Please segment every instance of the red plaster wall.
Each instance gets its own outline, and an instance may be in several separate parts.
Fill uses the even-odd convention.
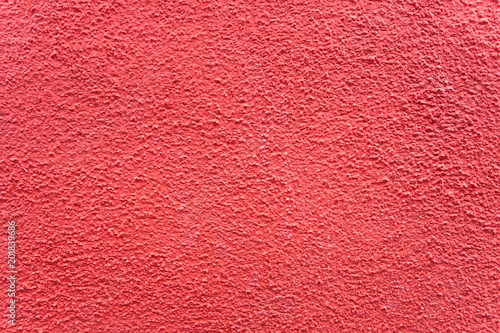
[[[500,332],[499,160],[500,7],[498,1],[455,1],[150,1],[3,1],[0,5],[0,192],[2,270],[7,264],[7,221],[14,220],[18,223],[17,325],[12,329],[2,315],[1,329],[22,332]],[[7,314],[7,296],[3,292],[1,313]]]

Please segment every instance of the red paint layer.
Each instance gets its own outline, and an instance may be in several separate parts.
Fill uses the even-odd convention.
[[[498,1],[282,1],[184,1],[61,1],[57,2],[11,1],[0,4],[0,141],[0,195],[3,226],[13,218],[18,224],[18,321],[15,330],[22,332],[368,332],[499,332],[499,229],[499,87],[500,17]],[[0,244],[7,262],[6,235]],[[4,317],[0,327],[9,327]]]

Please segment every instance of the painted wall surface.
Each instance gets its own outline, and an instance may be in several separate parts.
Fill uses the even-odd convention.
[[[448,0],[354,1],[23,1],[5,0],[0,5],[0,236],[2,277],[7,277],[7,222],[16,221],[16,325],[7,324],[8,280],[2,279],[0,331],[25,332],[500,332],[500,159],[500,6],[498,1]]]

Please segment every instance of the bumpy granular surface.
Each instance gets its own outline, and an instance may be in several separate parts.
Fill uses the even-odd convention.
[[[4,1],[0,6],[0,194],[2,274],[7,270],[7,221],[17,222],[17,316],[14,328],[7,323],[7,294],[2,292],[1,329],[22,332],[500,332],[500,170],[500,7],[498,1],[190,1],[150,1]],[[0,289],[9,288],[6,279]]]

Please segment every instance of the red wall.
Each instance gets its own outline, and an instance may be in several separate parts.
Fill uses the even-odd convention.
[[[7,270],[7,221],[17,221],[17,322],[13,329],[2,316],[0,328],[23,332],[500,332],[499,210],[500,7],[498,1],[181,1],[4,1],[0,6],[0,195],[2,270]],[[3,293],[1,313],[7,313],[7,294]],[[6,279],[0,289],[8,290]]]

